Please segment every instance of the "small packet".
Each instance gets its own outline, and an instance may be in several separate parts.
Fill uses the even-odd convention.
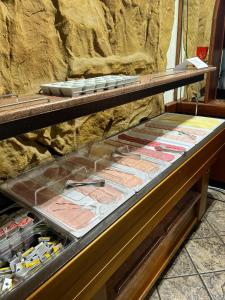
[[[13,286],[13,280],[10,278],[5,278],[3,282],[2,288],[2,292],[7,291],[5,290],[10,290]]]
[[[38,240],[39,243],[44,242],[50,242],[51,238],[46,236],[45,237],[43,236],[44,237],[39,237]]]

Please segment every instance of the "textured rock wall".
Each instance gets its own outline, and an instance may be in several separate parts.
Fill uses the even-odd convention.
[[[130,74],[155,72],[166,68],[166,56],[171,36],[171,31],[174,19],[174,0],[84,0],[1,0],[0,5],[0,93],[14,92],[22,94],[37,91],[40,83],[66,79],[92,76],[111,73],[121,73]],[[158,114],[163,110],[163,96],[155,96],[89,116],[23,135],[0,143],[0,159],[5,163],[0,168],[0,178],[5,178],[15,174],[33,163],[47,159],[51,159],[53,153],[63,154],[86,143],[101,139],[138,123],[142,119]],[[203,0],[193,0],[191,6],[201,8],[200,4]],[[199,39],[205,29],[204,22],[199,31]]]
[[[197,46],[205,46],[209,47],[210,45],[211,31],[213,15],[215,3],[215,0],[188,0],[188,14],[187,11],[187,0],[185,0],[184,3],[184,46],[187,56],[190,57],[196,56],[196,52]],[[206,83],[204,80],[200,85],[196,84],[190,85],[187,89],[187,98],[190,100],[198,93],[200,88],[202,89]],[[188,17],[188,26],[187,23],[187,15]],[[187,39],[185,38],[187,33]]]

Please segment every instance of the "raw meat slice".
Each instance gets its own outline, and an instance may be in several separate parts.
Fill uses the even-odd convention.
[[[41,204],[47,201],[56,195],[55,194],[55,193],[46,187],[36,182],[29,180],[25,181],[23,181],[15,183],[11,188],[11,190],[17,194],[22,199],[23,199],[27,202],[32,205],[35,205],[35,193],[36,191],[36,196],[37,204]]]
[[[195,144],[196,137],[192,137],[185,135],[181,135],[181,132],[180,135],[176,134],[177,135],[174,135],[171,133],[175,131],[171,131],[163,132],[165,130],[161,130],[161,132],[155,130],[147,129],[141,128],[143,129],[137,128],[135,128],[131,130],[136,132],[147,135],[155,136],[156,137],[160,137],[176,141],[186,142],[191,144]]]
[[[123,146],[127,146],[130,152],[128,153],[132,153],[145,156],[151,158],[157,159],[168,162],[172,161],[176,158],[173,154],[162,152],[164,151],[157,151],[149,149],[143,147],[137,148],[139,147],[130,146],[128,143],[127,145],[125,140],[124,139],[123,143],[117,141],[111,140],[106,140],[107,143],[117,146],[121,147],[121,145]]]
[[[98,202],[103,204],[107,204],[122,200],[123,198],[123,194],[118,190],[114,188],[109,185],[105,185],[104,187],[100,187],[86,186],[76,188],[76,190],[80,192],[85,195],[87,195]]]
[[[88,226],[91,221],[95,216],[95,213],[89,209],[80,206],[60,196],[57,196],[52,199],[39,207],[43,210],[46,214],[55,218],[62,222],[66,225],[72,228],[76,229],[80,229],[85,227]]]
[[[81,186],[74,188],[73,189],[81,193],[86,196],[88,196],[97,201],[101,203],[107,204],[108,203],[112,203],[116,201],[122,200],[124,194],[117,189],[107,184],[105,186],[101,187],[91,186],[93,185],[85,186]],[[76,174],[72,176],[68,179],[80,182],[86,182],[95,181],[95,179],[85,177],[81,175],[77,174]]]
[[[141,147],[143,148],[138,148],[133,152],[147,157],[152,158],[158,159],[164,161],[169,162],[173,161],[176,157],[174,155],[167,153],[166,153],[162,151],[158,152],[150,149],[148,149]]]
[[[204,130],[198,129],[194,129],[180,126],[166,125],[168,124],[158,123],[148,123],[144,126],[148,127],[157,128],[168,130],[177,131],[183,133],[189,134],[195,136],[205,136],[209,133]]]
[[[129,188],[134,188],[140,186],[144,183],[143,180],[134,175],[113,169],[114,168],[105,168],[107,169],[103,169],[97,174],[104,178],[123,185]]]
[[[151,172],[155,172],[159,171],[159,166],[156,164],[152,162],[145,160],[135,158],[128,156],[130,157],[121,157],[123,156],[114,158],[114,161],[119,164],[120,164],[137,169],[147,173]]]
[[[172,150],[180,151],[184,151],[186,150],[185,148],[181,146],[177,146],[164,143],[151,141],[150,139],[144,139],[136,137],[131,136],[126,134],[121,134],[117,136],[119,137],[118,138],[132,142],[142,145],[144,145],[152,147],[158,147],[162,146]]]

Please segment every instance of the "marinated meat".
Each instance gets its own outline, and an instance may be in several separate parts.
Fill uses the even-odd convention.
[[[85,208],[82,207],[60,196],[59,196],[54,197],[54,198],[39,207],[43,210],[43,211],[51,217],[53,217],[64,223],[66,225],[72,228],[77,229],[81,229],[87,226],[95,216],[95,213],[89,209]]]
[[[27,202],[31,204],[31,205],[35,205],[35,193],[36,191],[36,195],[37,205],[41,204],[47,201],[56,195],[55,194],[55,193],[46,187],[36,182],[29,180],[26,181],[23,181],[15,183],[12,187],[13,188],[10,189]]]

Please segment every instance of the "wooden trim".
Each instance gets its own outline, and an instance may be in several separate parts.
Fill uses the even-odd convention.
[[[175,101],[168,103],[165,105],[165,112],[176,113],[177,111],[177,102]]]
[[[221,58],[222,54],[224,35],[225,25],[224,27],[225,19],[225,1],[223,0],[216,0],[213,17],[212,24],[211,36],[209,52],[209,64],[212,64],[217,67],[217,71],[212,74],[208,74],[206,84],[205,102],[208,103],[208,102],[216,99],[216,94],[220,69]]]
[[[213,103],[213,101],[207,104],[205,103],[199,103],[198,108],[198,113],[199,115],[208,116],[214,117],[225,118],[225,105],[220,105]],[[195,103],[191,102],[184,102],[180,103],[177,103],[176,107],[176,111],[177,113],[192,114],[194,115],[195,111]]]
[[[178,20],[177,37],[176,54],[175,65],[179,64],[180,63],[181,49],[182,41],[183,23],[183,0],[179,0],[178,16]],[[178,91],[176,88],[174,91],[174,100],[177,100],[178,92]]]
[[[185,85],[200,81],[204,78],[204,73],[213,72],[216,70],[214,66],[199,70],[188,70],[184,72],[177,72],[173,71],[163,72],[155,74],[143,75],[140,83],[103,92],[95,93],[90,95],[86,95],[75,98],[63,98],[50,103],[31,107],[27,106],[22,109],[13,109],[8,111],[0,112],[0,140],[49,126],[101,111],[147,97]]]

